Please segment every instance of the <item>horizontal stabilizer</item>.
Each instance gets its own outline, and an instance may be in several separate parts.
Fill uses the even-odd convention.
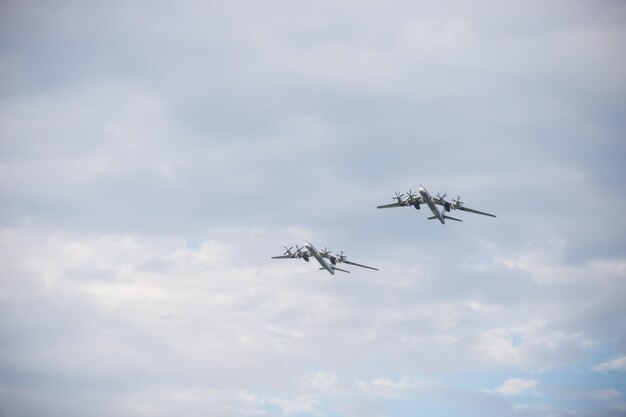
[[[436,216],[432,216],[427,218],[429,219],[428,220],[438,219],[437,218]]]
[[[457,221],[460,222],[462,222],[462,220],[452,217],[445,215],[442,216],[446,219]]]
[[[333,270],[336,270],[347,273],[350,273],[350,271],[341,269],[336,267],[333,267]]]

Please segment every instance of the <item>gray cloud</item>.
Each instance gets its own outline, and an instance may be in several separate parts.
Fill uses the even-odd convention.
[[[609,415],[623,411],[615,392],[626,392],[610,372],[594,372],[625,353],[623,292],[624,258],[624,99],[624,6],[617,2],[600,3],[451,4],[350,2],[297,5],[286,2],[84,4],[70,1],[51,5],[36,2],[3,2],[0,18],[0,301],[0,409],[7,415],[84,415],[85,409],[107,415],[395,415],[416,405],[440,415],[554,415]],[[374,208],[421,183],[434,192],[462,195],[468,206],[496,213],[497,220],[464,214],[462,224],[441,225],[427,221],[425,210]],[[382,269],[379,274],[363,270],[331,278],[300,261],[271,261],[268,257],[306,239]],[[536,381],[545,397],[501,396],[486,391],[509,381]],[[471,387],[454,385],[455,376],[480,374]],[[570,408],[563,406],[571,392],[588,392]]]

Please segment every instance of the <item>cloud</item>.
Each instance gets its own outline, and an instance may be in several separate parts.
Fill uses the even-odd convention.
[[[279,408],[282,412],[283,415],[299,415],[303,413],[307,415],[320,416],[324,416],[324,414],[316,409],[316,405],[312,404],[310,400],[296,400],[274,399],[269,399],[268,403]]]
[[[592,369],[597,372],[616,371],[621,371],[626,370],[626,355],[618,358],[605,362],[593,367]]]
[[[490,359],[497,363],[505,363],[511,365],[519,364],[520,358],[520,348],[514,344],[514,339],[509,332],[504,332],[498,328],[484,332],[481,336],[481,341],[478,349]]]
[[[335,389],[337,386],[337,375],[331,372],[312,372],[302,376],[300,379],[300,383],[305,387],[313,390],[320,391],[329,391]]]
[[[535,380],[527,378],[514,378],[505,380],[501,386],[495,389],[495,391],[503,395],[508,396],[512,396],[519,395],[525,393],[534,388],[538,385],[538,382]]]
[[[0,327],[15,348],[4,360],[4,366],[19,374],[31,374],[52,378],[63,367],[69,388],[86,378],[121,383],[132,375],[138,385],[125,393],[102,394],[117,405],[132,403],[137,390],[178,379],[182,383],[172,386],[173,392],[236,390],[243,384],[249,394],[263,399],[254,410],[263,410],[272,398],[291,410],[289,401],[317,409],[322,402],[342,403],[351,398],[409,400],[438,384],[433,379],[416,376],[372,376],[368,368],[372,354],[381,358],[394,369],[399,364],[414,375],[463,372],[479,369],[556,366],[586,343],[567,322],[556,327],[546,318],[568,309],[569,303],[550,309],[557,313],[532,312],[544,304],[495,303],[480,295],[469,298],[440,296],[433,286],[443,285],[441,280],[429,282],[424,274],[438,275],[423,263],[402,286],[388,280],[389,275],[359,275],[357,287],[352,280],[330,279],[305,262],[269,261],[276,234],[291,235],[302,231],[265,229],[212,231],[213,240],[187,242],[182,238],[127,235],[76,237],[49,230],[23,229],[1,233],[3,276],[2,296],[5,320]],[[522,392],[533,392],[540,380],[510,379],[495,391],[509,397]],[[291,388],[283,395],[273,395],[250,381],[252,374],[273,386],[285,384]],[[239,400],[230,395],[219,404],[237,408]],[[151,390],[136,405],[150,402]],[[254,253],[257,247],[268,248],[264,256]],[[272,369],[277,360],[284,365],[280,370]],[[310,371],[312,363],[326,371]],[[27,332],[15,323],[29,323]],[[41,309],[24,309],[33,304]],[[171,398],[171,407],[180,400]]]
[[[626,336],[614,330],[624,317],[625,225],[624,166],[624,4],[534,1],[505,6],[490,0],[477,4],[322,0],[310,6],[274,0],[262,4],[245,0],[217,3],[188,0],[174,6],[165,2],[85,5],[62,1],[56,3],[3,1],[0,17],[0,69],[3,75],[0,116],[0,407],[10,415],[84,415],[86,410],[101,410],[101,415],[282,415],[286,414],[385,415],[394,406],[409,414],[416,401],[458,416],[457,403],[465,415],[508,415],[519,394],[551,390],[545,405],[523,409],[529,415],[575,413],[561,393],[578,377],[589,392],[610,397],[621,387],[589,377],[593,371],[624,370],[621,358],[589,368],[591,358],[621,356]],[[422,182],[433,193],[461,194],[469,207],[496,213],[497,219],[461,214],[464,223],[442,225],[427,221],[424,209],[378,210],[374,207]],[[305,239],[381,269],[330,277],[311,263],[268,259]],[[510,379],[488,394],[493,375],[533,374],[533,379]],[[592,414],[601,414],[597,400],[580,396]]]
[[[585,393],[584,396],[591,399],[599,401],[605,401],[618,399],[622,396],[621,392],[615,389],[611,388],[609,389],[605,389],[590,391]]]
[[[428,380],[423,380],[411,377],[403,377],[396,380],[386,377],[379,378],[376,378],[370,381],[356,381],[356,386],[357,390],[370,396],[389,398],[401,398],[434,385],[436,385],[436,382]]]

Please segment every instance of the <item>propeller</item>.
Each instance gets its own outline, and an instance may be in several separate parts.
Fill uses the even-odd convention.
[[[330,250],[325,247],[324,246],[324,250],[322,251],[325,257],[328,257],[331,252]]]
[[[461,202],[461,197],[459,194],[456,199],[452,199],[453,204],[454,203],[452,207],[455,208],[459,208],[463,206],[464,202],[462,200]]]
[[[347,259],[346,254],[345,256],[342,250],[341,253],[337,255],[331,256],[330,259],[332,264],[335,265],[338,263],[345,262]]]
[[[412,192],[412,190],[410,190],[409,189],[408,194],[407,202],[412,202],[413,200],[417,195]]]
[[[293,247],[287,248],[285,245],[286,253],[285,251],[284,255],[291,255],[294,254],[290,251],[294,248]]]
[[[397,200],[399,204],[403,203],[402,197],[405,195],[403,193],[401,194],[397,192],[396,191],[394,199],[396,199]]]
[[[299,258],[303,258],[306,262],[309,262],[309,258],[308,254],[302,251],[302,248],[301,248],[296,245],[296,253]]]
[[[443,205],[445,211],[449,212],[452,206],[453,205],[449,202],[445,200],[446,194],[440,195],[438,192],[437,197],[439,203]]]

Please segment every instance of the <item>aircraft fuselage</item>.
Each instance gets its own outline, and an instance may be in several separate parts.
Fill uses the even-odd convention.
[[[443,224],[445,224],[445,219],[443,215],[439,210],[428,192],[424,187],[420,186],[419,192],[423,200],[428,206],[436,218]]]
[[[314,246],[310,243],[311,242],[305,241],[305,246],[311,255],[319,262],[321,266],[325,269],[332,275],[334,275],[334,271],[331,265],[323,258],[320,255]]]

